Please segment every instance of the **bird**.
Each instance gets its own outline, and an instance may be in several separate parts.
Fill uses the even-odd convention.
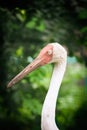
[[[57,99],[61,84],[65,73],[67,62],[67,50],[60,44],[56,42],[52,43],[50,43],[45,46],[40,52],[36,58],[26,67],[16,76],[8,83],[7,87],[11,87],[16,83],[26,76],[28,74],[33,71],[39,67],[49,63],[54,63],[54,67],[53,72],[50,83],[50,85],[43,104],[41,116],[41,130],[59,130],[58,126],[56,124],[55,118],[55,114]]]

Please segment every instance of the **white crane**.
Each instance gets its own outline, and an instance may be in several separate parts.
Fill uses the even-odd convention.
[[[48,63],[55,63],[55,64],[52,77],[51,79],[50,86],[45,99],[42,110],[41,125],[41,129],[44,130],[59,130],[56,125],[55,120],[55,115],[56,103],[59,90],[64,74],[66,68],[67,58],[67,53],[65,49],[58,43],[51,43],[47,45],[40,51],[40,52],[36,59],[23,70],[15,77],[10,81],[7,87],[10,87],[20,80],[29,73],[39,67],[44,65]]]

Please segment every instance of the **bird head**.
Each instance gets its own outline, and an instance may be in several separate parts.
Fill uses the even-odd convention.
[[[51,43],[47,45],[40,51],[40,52],[38,56],[37,56],[35,60],[26,67],[16,76],[8,83],[7,87],[11,87],[12,86],[19,81],[28,74],[37,68],[46,64],[56,62],[61,62],[64,57],[65,55],[66,57],[66,51],[65,50],[60,44],[56,43]]]

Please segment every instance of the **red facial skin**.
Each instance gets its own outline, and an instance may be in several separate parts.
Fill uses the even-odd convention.
[[[44,65],[48,63],[52,60],[53,52],[53,46],[49,44],[43,48],[40,52],[37,58],[40,58],[41,60],[40,65]],[[49,55],[49,51],[52,51],[51,55],[50,53]]]

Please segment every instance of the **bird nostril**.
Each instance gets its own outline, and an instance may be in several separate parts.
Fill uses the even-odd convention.
[[[32,68],[32,65],[29,67]]]

